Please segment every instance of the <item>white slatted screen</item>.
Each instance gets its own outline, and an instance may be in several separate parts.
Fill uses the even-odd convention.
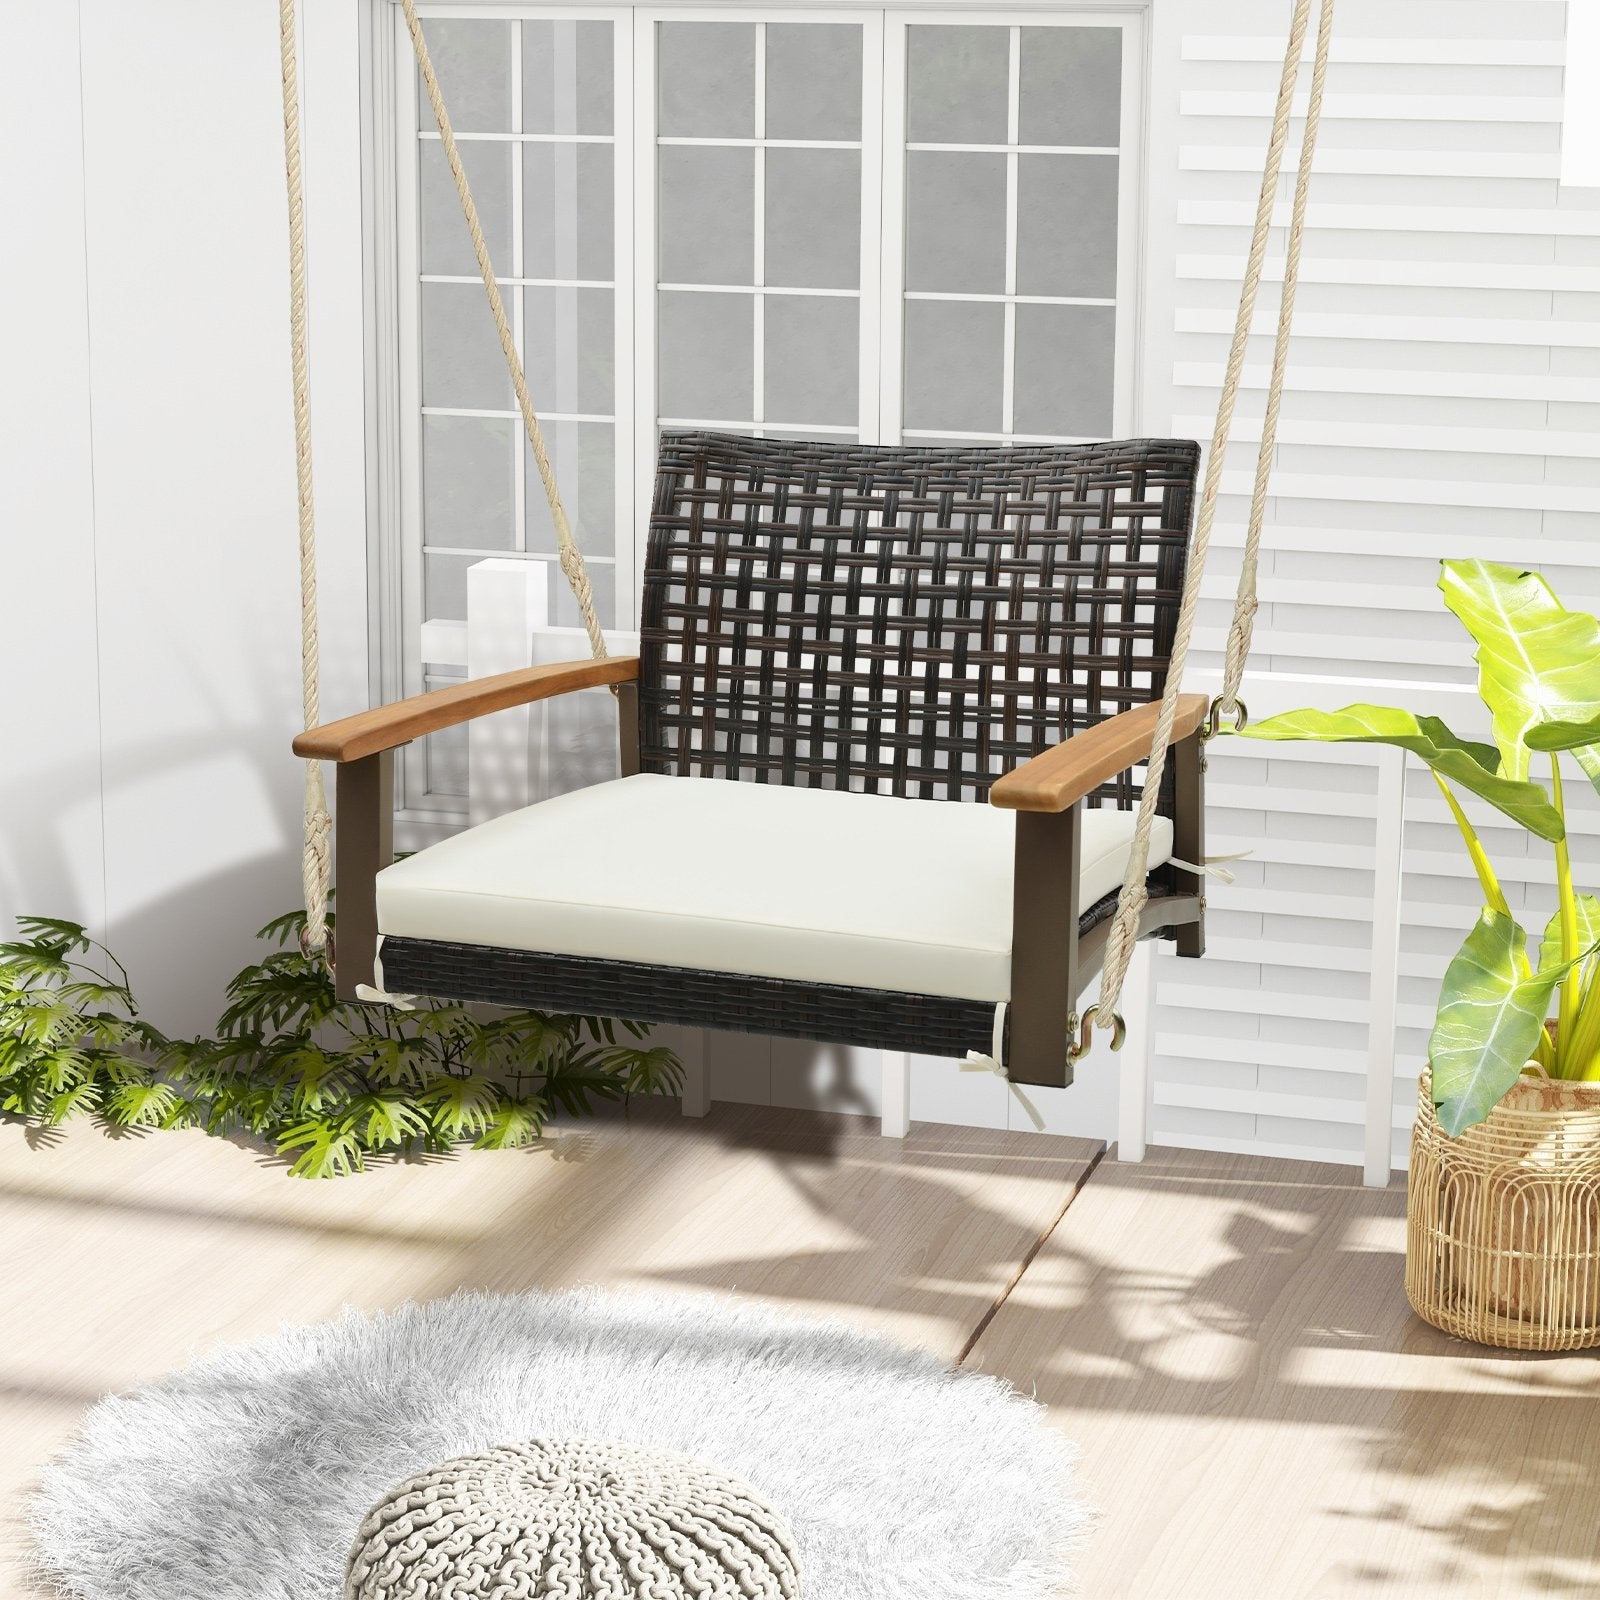
[[[1434,590],[1440,557],[1479,556],[1542,567],[1568,604],[1600,607],[1600,214],[1594,194],[1559,188],[1565,6],[1552,0],[1343,0],[1329,91],[1263,571],[1250,706],[1258,716],[1299,704],[1405,703],[1479,732],[1469,647]],[[1153,1142],[1362,1162],[1370,1059],[1380,1066],[1373,1101],[1392,1105],[1392,1160],[1400,1165],[1438,977],[1477,910],[1477,890],[1442,801],[1425,771],[1406,772],[1403,834],[1397,809],[1399,763],[1376,753],[1236,742],[1213,748],[1209,847],[1215,853],[1251,849],[1234,886],[1211,893],[1210,954],[1202,964],[1159,957],[1150,1132]],[[1155,71],[1175,73],[1177,172],[1153,176],[1147,426],[1208,437],[1250,223],[1289,6],[1285,0],[1197,0],[1157,9]],[[1205,599],[1200,662],[1215,668],[1231,601],[1276,309],[1274,293],[1262,309]],[[1553,876],[1547,849],[1485,823],[1512,905],[1542,928]],[[1388,1053],[1383,912],[1402,858],[1396,1051]],[[1600,806],[1574,783],[1580,875],[1600,879]]]

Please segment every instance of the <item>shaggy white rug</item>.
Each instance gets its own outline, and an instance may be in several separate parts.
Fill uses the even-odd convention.
[[[534,1437],[615,1439],[694,1455],[752,1484],[794,1530],[806,1600],[1039,1600],[1060,1591],[1067,1553],[1087,1518],[1071,1489],[1068,1450],[1046,1425],[1043,1409],[1003,1384],[835,1324],[795,1320],[750,1303],[582,1292],[507,1297],[466,1294],[377,1316],[356,1313],[247,1346],[219,1349],[159,1383],[95,1406],[78,1439],[46,1476],[31,1509],[41,1575],[78,1600],[339,1600],[345,1556],[368,1509],[401,1480],[452,1457]]]

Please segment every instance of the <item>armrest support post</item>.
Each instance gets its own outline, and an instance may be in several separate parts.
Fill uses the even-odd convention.
[[[336,993],[340,1000],[354,1000],[357,985],[374,983],[378,946],[375,880],[378,872],[393,861],[393,752],[387,749],[338,765],[336,783],[337,819],[335,862],[337,892],[335,930]]]
[[[1206,768],[1206,751],[1202,736],[1196,731],[1173,746],[1172,757],[1175,790],[1173,855],[1198,866],[1205,863],[1204,779]],[[1205,953],[1204,916],[1206,898],[1204,876],[1173,868],[1175,884],[1180,893],[1193,893],[1199,900],[1198,920],[1178,926],[1174,931],[1175,953],[1185,957],[1200,957]]]
[[[641,758],[638,682],[626,682],[615,686],[618,722],[619,764],[621,777],[636,775],[640,770]]]
[[[1075,803],[1057,813],[1019,811],[1016,822],[1010,1027],[1007,1067],[1013,1081],[1036,1086],[1066,1087],[1073,1079],[1067,1056],[1069,1020],[1079,989],[1079,883],[1081,844],[1081,806]]]

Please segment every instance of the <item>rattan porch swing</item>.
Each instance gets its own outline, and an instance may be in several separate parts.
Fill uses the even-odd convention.
[[[281,0],[300,495],[306,729],[293,746],[307,760],[305,881],[310,944],[324,943],[330,829],[318,762],[337,762],[338,994],[403,992],[766,1033],[948,1056],[986,1055],[1017,1084],[1065,1086],[1097,1023],[1121,1042],[1117,1002],[1135,940],[1164,935],[1187,957],[1204,953],[1204,740],[1245,713],[1239,700],[1335,1],[1322,0],[1266,411],[1222,691],[1213,702],[1180,688],[1271,223],[1312,0],[1296,0],[1221,405],[1197,505],[1199,445],[1175,440],[945,449],[793,442],[696,431],[663,435],[649,527],[638,656],[609,656],[563,507],[413,0],[401,1],[592,652],[591,661],[534,667],[433,692],[319,727],[316,688],[316,603],[293,0]],[[491,712],[601,685],[616,693],[620,778],[501,817],[394,864],[392,751],[419,737]],[[1080,1011],[1080,996],[1103,970],[1099,1001]]]

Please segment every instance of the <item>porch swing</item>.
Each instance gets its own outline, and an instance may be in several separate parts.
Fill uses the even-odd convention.
[[[1165,936],[1184,957],[1204,953],[1204,741],[1247,713],[1238,696],[1256,606],[1255,583],[1335,5],[1322,0],[1269,391],[1222,689],[1215,701],[1180,690],[1266,250],[1312,0],[1296,0],[1233,340],[1198,505],[1199,445],[1174,439],[970,449],[845,445],[689,431],[662,435],[643,575],[639,655],[609,655],[545,445],[414,2],[401,1],[593,659],[505,672],[318,726],[315,578],[294,0],[281,0],[300,514],[305,710],[307,940],[324,947],[331,833],[319,762],[337,763],[338,995],[392,991],[772,1034],[946,1056],[985,1055],[1017,1085],[1066,1086],[1097,1025],[1122,1042],[1117,1001],[1136,940]],[[394,749],[474,717],[599,685],[617,697],[620,777],[483,823],[396,864],[391,835]],[[1079,1009],[1097,972],[1099,1000]]]

